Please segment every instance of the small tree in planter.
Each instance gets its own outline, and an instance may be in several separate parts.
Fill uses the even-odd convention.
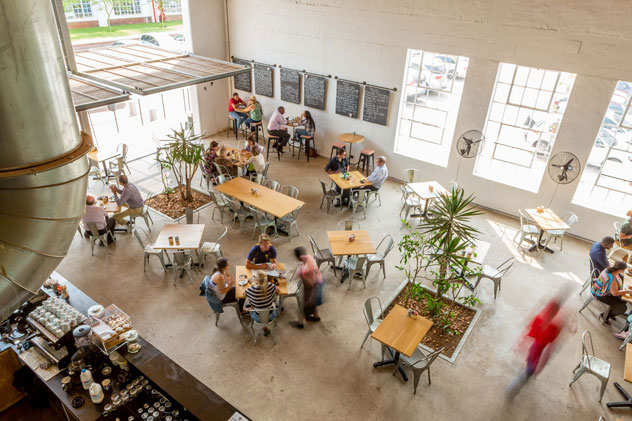
[[[413,299],[424,302],[425,311],[437,321],[444,330],[450,330],[452,320],[454,316],[453,309],[457,302],[472,306],[479,303],[478,299],[470,295],[461,296],[465,277],[478,274],[479,270],[468,267],[465,252],[467,247],[473,245],[479,231],[469,224],[471,217],[482,214],[472,206],[473,196],[465,196],[463,189],[459,188],[451,194],[441,195],[435,200],[433,213],[419,231],[413,229],[407,224],[408,233],[403,236],[398,245],[403,266],[397,267],[405,273],[410,282],[410,287],[406,300]],[[429,279],[436,291],[431,293],[416,281],[420,278]],[[443,299],[450,292],[451,303],[448,307]]]
[[[173,133],[168,135],[168,139],[161,140],[161,142],[168,142],[163,152],[158,154],[156,158],[161,168],[161,175],[165,189],[165,193],[168,194],[173,191],[165,182],[168,178],[168,171],[171,171],[178,186],[184,186],[180,191],[182,199],[185,203],[190,203],[193,199],[191,191],[191,182],[199,166],[203,159],[203,147],[197,143],[204,135],[194,135],[191,129],[187,130],[181,125],[180,130],[172,129]]]

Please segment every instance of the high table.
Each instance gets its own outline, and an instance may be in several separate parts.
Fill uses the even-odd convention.
[[[433,322],[421,316],[415,316],[409,317],[405,308],[399,305],[395,305],[372,334],[371,337],[377,340],[386,346],[395,350],[395,354],[392,359],[379,361],[373,364],[376,367],[392,364],[397,366],[404,380],[408,380],[406,374],[399,365],[400,353],[410,357],[432,326]]]
[[[352,152],[352,145],[355,143],[360,143],[364,141],[364,136],[353,133],[343,133],[338,136],[338,140],[349,144],[349,159],[350,161],[353,157]]]
[[[425,182],[408,183],[406,186],[412,190],[421,199],[425,201],[422,217],[426,217],[429,209],[430,201],[433,200],[441,195],[445,195],[448,194],[448,190],[447,190],[436,181],[429,181]]]
[[[249,287],[253,285],[252,281],[242,286],[238,284],[240,275],[245,275],[249,281],[252,276],[252,271],[244,266],[236,266],[236,274],[235,278],[236,282],[235,289],[235,294],[236,298],[241,299],[245,298],[245,290]],[[278,281],[279,285],[277,287],[278,295],[288,295],[287,283],[287,279],[278,277]],[[277,270],[283,271],[285,268],[284,264],[280,263],[277,266]],[[266,271],[264,268],[260,270]]]
[[[540,230],[539,236],[537,242],[528,250],[531,252],[535,250],[543,250],[553,255],[554,251],[542,244],[542,238],[546,230],[560,230],[565,231],[571,228],[551,209],[545,208],[540,212],[536,209],[524,209],[527,213],[536,224]]]

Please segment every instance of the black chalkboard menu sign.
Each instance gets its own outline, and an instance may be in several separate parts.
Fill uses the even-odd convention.
[[[388,111],[390,94],[390,90],[375,87],[367,86],[364,91],[363,114],[363,120],[369,122],[387,126],[387,121]]]
[[[274,97],[273,84],[273,70],[272,66],[267,65],[263,64],[255,64],[254,71],[255,87],[255,91],[257,95],[261,95],[269,97]]]
[[[305,73],[303,85],[303,89],[304,105],[307,107],[323,110],[325,109],[326,79],[325,77],[317,76]]]
[[[336,101],[336,114],[344,115],[353,118],[358,118],[358,113],[360,89],[360,85],[356,83],[342,80],[337,80]]]
[[[297,104],[301,103],[300,102],[300,75],[299,71],[281,68],[280,73],[281,100]]]
[[[240,74],[233,77],[234,85],[235,89],[244,91],[248,92],[252,92],[252,80],[251,75],[252,71],[247,73]],[[233,63],[251,67],[251,63],[245,60],[233,59]]]

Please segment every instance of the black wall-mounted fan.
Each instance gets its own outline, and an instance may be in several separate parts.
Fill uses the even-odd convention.
[[[547,171],[550,177],[556,184],[555,190],[549,204],[549,208],[557,191],[557,187],[561,184],[569,184],[576,180],[581,171],[581,164],[576,155],[570,152],[558,152],[549,159]]]
[[[484,136],[482,132],[478,130],[469,130],[462,134],[458,139],[456,143],[457,153],[458,151],[459,155],[465,158],[472,158],[478,155],[482,149],[484,145]]]

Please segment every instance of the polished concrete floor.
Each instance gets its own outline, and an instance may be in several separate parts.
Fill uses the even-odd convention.
[[[617,327],[601,326],[596,317],[602,308],[595,302],[577,317],[577,310],[585,297],[577,294],[587,272],[588,243],[566,237],[563,251],[552,254],[526,254],[512,242],[518,226],[517,220],[487,211],[473,221],[484,240],[493,244],[485,262],[494,266],[513,256],[517,263],[504,280],[498,298],[494,301],[492,284],[483,282],[479,292],[482,315],[454,364],[439,359],[433,365],[431,386],[423,376],[416,396],[411,384],[391,375],[392,368],[374,369],[372,363],[380,359],[379,344],[369,338],[363,350],[359,347],[368,328],[362,313],[362,301],[374,294],[386,300],[405,278],[396,268],[400,261],[397,248],[388,256],[386,279],[375,269],[370,273],[366,289],[356,280],[349,292],[347,283],[340,285],[329,268],[322,267],[328,287],[328,300],[321,308],[321,323],[308,323],[302,331],[287,326],[296,316],[296,304],[290,300],[279,320],[276,346],[266,337],[255,348],[250,329],[241,325],[231,308],[222,315],[218,326],[205,298],[199,296],[199,282],[212,266],[194,273],[194,284],[180,278],[174,287],[172,272],[164,272],[155,258],[144,274],[141,248],[131,234],[120,234],[108,257],[101,247],[91,257],[89,243],[77,235],[58,271],[103,305],[114,303],[129,314],[140,333],[191,373],[254,420],[317,419],[547,420],[552,419],[597,420],[601,414],[608,419],[630,416],[629,410],[609,411],[604,403],[621,399],[612,384],[618,380],[632,393],[632,385],[623,381],[624,352],[617,351],[620,341],[611,336]],[[573,289],[568,305],[579,329],[564,336],[544,371],[523,389],[522,393],[509,405],[502,399],[506,385],[525,364],[513,349],[528,320],[539,305],[564,285]],[[274,156],[269,174],[270,178],[299,187],[299,199],[306,203],[299,216],[300,237],[273,239],[280,261],[294,265],[293,248],[300,245],[310,247],[306,236],[311,234],[321,247],[328,246],[326,231],[337,229],[337,222],[349,217],[351,212],[334,210],[328,215],[319,206],[322,194],[318,178],[326,179],[324,158],[301,162],[286,152],[280,163]],[[400,218],[400,183],[389,180],[381,190],[382,206],[370,206],[365,220],[359,215],[360,222],[375,244],[387,233],[398,241],[404,231]],[[612,363],[611,379],[601,405],[598,401],[599,381],[587,374],[569,389],[568,385],[581,354],[581,331],[591,330],[597,356]],[[222,246],[232,266],[242,264],[252,243],[252,223],[247,223],[245,235],[231,228]],[[161,190],[152,157],[132,163],[130,178],[144,192]],[[203,240],[213,242],[222,227],[217,216],[211,220],[212,208],[201,211],[200,222],[206,224]],[[151,234],[154,240],[165,220],[155,214]],[[90,192],[105,191],[99,181],[91,181]],[[388,162],[391,169],[398,163]]]

